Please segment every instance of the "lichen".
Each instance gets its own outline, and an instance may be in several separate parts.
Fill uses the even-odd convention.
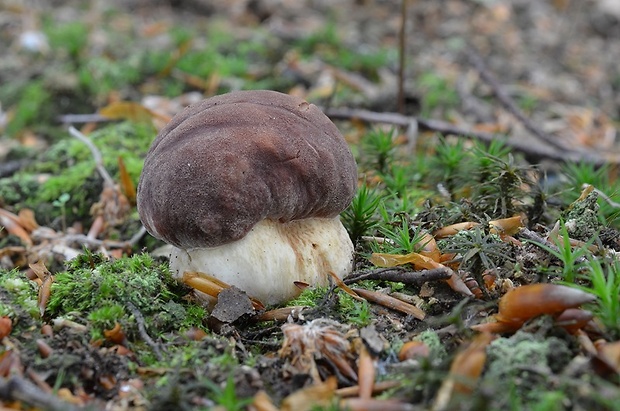
[[[586,241],[590,240],[601,229],[602,225],[599,216],[598,193],[593,190],[584,198],[577,200],[571,204],[563,216],[567,230],[571,238]]]
[[[483,379],[483,386],[487,384],[494,387],[500,392],[514,392],[525,404],[529,402],[534,403],[540,400],[544,391],[551,389],[551,376],[566,366],[572,357],[566,342],[550,335],[546,337],[521,331],[508,338],[498,338],[489,345],[487,351],[487,370]]]

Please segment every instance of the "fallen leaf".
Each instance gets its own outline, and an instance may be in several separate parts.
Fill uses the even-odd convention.
[[[449,409],[449,404],[455,393],[468,394],[472,392],[475,387],[484,367],[486,360],[486,347],[495,337],[489,333],[481,333],[477,337],[455,356],[452,362],[448,376],[443,382],[435,398],[433,410],[437,411]]]
[[[358,369],[358,374],[359,396],[363,399],[370,399],[373,393],[376,371],[374,361],[372,357],[364,344],[362,343],[359,350]]]
[[[323,407],[328,407],[334,399],[337,386],[337,381],[335,377],[329,377],[324,382],[318,383],[309,387],[301,389],[291,394],[282,400],[281,407],[281,411],[309,411],[316,408]]]
[[[125,341],[126,337],[124,332],[120,324],[121,323],[116,322],[114,327],[111,329],[107,330],[107,329],[103,331],[105,338],[110,341],[116,344],[121,344]]]
[[[120,183],[121,190],[132,206],[136,206],[136,189],[132,179],[127,171],[126,167],[122,158],[119,155],[118,159]]]
[[[0,340],[7,336],[11,333],[12,329],[12,320],[7,316],[4,316],[0,317]]]
[[[124,101],[116,101],[100,109],[99,114],[109,119],[116,120],[128,120],[136,122],[144,122],[151,121],[156,115],[150,110],[145,107],[140,103]]]

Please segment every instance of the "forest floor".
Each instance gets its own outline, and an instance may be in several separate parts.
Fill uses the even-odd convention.
[[[409,1],[406,8],[389,1],[190,0],[162,1],[0,1],[0,226],[0,408],[61,410],[278,409],[486,410],[620,410],[620,187],[618,183],[620,99],[620,3],[612,0]],[[354,271],[342,284],[308,289],[288,305],[256,310],[243,293],[231,287],[221,294],[216,311],[208,313],[189,287],[170,278],[164,244],[143,231],[135,206],[135,191],[146,152],[162,126],[189,103],[237,89],[272,89],[299,96],[321,107],[342,131],[358,163],[359,192],[341,218],[356,246]]]

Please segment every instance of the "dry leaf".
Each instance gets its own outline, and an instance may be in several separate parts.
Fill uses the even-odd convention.
[[[404,344],[401,348],[398,355],[399,360],[402,361],[419,357],[428,357],[430,354],[430,350],[428,346],[424,343],[420,341],[414,340],[415,341],[410,341]]]
[[[379,399],[346,398],[340,402],[340,409],[344,409],[352,411],[416,411],[418,408],[408,403],[390,399],[385,400]]]
[[[375,378],[375,367],[373,359],[365,345],[362,342],[360,349],[358,363],[358,374],[359,396],[363,399],[370,399],[373,393]]]
[[[120,324],[121,323],[116,322],[114,327],[112,329],[103,331],[105,338],[112,342],[116,344],[121,344],[125,341],[126,337],[124,332]]]
[[[398,387],[402,385],[402,382],[396,381],[381,381],[375,383],[373,387],[373,395],[379,394],[390,389]],[[347,397],[359,397],[360,389],[359,384],[354,386],[339,388],[336,392],[337,395],[342,398]]]
[[[28,232],[31,232],[40,226],[37,224],[34,213],[32,210],[24,208],[18,212],[18,217],[20,225]]]
[[[41,339],[37,339],[36,342],[37,347],[39,351],[39,353],[42,358],[47,358],[52,354],[53,350],[47,343],[45,340]]]
[[[118,101],[112,103],[107,106],[100,109],[99,114],[107,118],[114,120],[128,120],[136,122],[147,122],[152,120],[157,115],[139,103],[123,101]]]
[[[337,381],[335,377],[328,377],[325,382],[319,383],[306,388],[301,389],[284,398],[281,404],[281,411],[309,411],[314,408],[321,407],[328,407],[334,398],[337,385]]]
[[[253,409],[257,411],[280,411],[273,403],[266,392],[260,389],[254,396],[252,404]]]
[[[355,299],[359,301],[363,301],[363,299],[361,298],[337,276],[334,272],[330,271],[328,271],[328,273],[331,278],[336,284],[338,287]]]
[[[0,317],[0,340],[7,336],[11,333],[12,329],[12,320],[7,316],[4,316]]]
[[[449,409],[449,405],[454,393],[468,394],[472,392],[481,374],[485,364],[486,358],[486,347],[494,338],[492,334],[486,333],[482,333],[475,338],[467,347],[456,355],[451,365],[448,377],[443,382],[437,394],[433,408],[434,411]]]
[[[529,319],[542,315],[554,315],[559,314],[570,308],[575,308],[581,305],[596,300],[595,296],[575,288],[561,285],[545,283],[538,283],[512,288],[500,299],[498,315],[494,316],[495,321],[476,325],[472,327],[476,331],[498,333],[513,332],[519,329]]]
[[[36,276],[38,278],[42,281],[46,279],[47,277],[51,276],[51,274],[42,261],[38,261],[37,263],[28,264],[30,268]]]
[[[136,203],[136,189],[132,179],[128,173],[122,157],[119,156],[118,159],[119,170],[121,191],[129,201],[129,202],[133,207]]]
[[[463,223],[458,223],[447,226],[437,230],[433,232],[433,236],[437,239],[440,239],[457,234],[459,231],[468,230],[473,228],[479,225],[479,223],[471,222],[461,222]]]
[[[490,231],[491,234],[513,235],[520,231],[523,226],[523,220],[521,216],[517,215],[512,217],[501,219],[489,221]]]
[[[25,228],[21,224],[20,218],[16,215],[4,209],[0,208],[0,224],[8,233],[16,236],[27,246],[32,246],[33,242],[30,236]]]

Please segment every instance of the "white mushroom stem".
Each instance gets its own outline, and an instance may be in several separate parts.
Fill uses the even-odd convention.
[[[330,271],[342,278],[352,271],[353,245],[339,218],[311,218],[284,223],[271,220],[264,220],[255,225],[245,237],[235,242],[216,247],[185,250],[174,248],[170,258],[170,268],[175,277],[181,279],[185,271],[194,271],[206,273],[224,282],[238,287],[265,304],[278,304],[296,297],[302,290],[293,283],[298,281],[318,286],[328,285]]]

